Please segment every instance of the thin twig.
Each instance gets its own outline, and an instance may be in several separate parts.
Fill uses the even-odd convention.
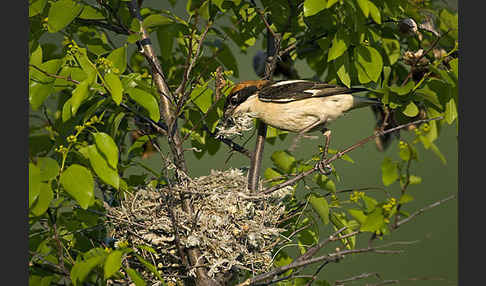
[[[399,221],[397,223],[393,228],[395,229],[399,227],[404,224],[409,222],[419,215],[423,214],[426,211],[436,207],[444,203],[445,202],[453,199],[456,198],[456,195],[452,195],[443,199],[433,203],[425,207],[420,209],[412,214],[406,218]]]
[[[109,30],[118,34],[127,35],[131,34],[129,33],[131,32],[127,30],[122,26],[113,25],[99,20],[86,19],[76,18],[75,21],[76,22],[82,25],[91,26],[96,26]]]
[[[254,0],[251,0],[252,5],[253,3],[254,8],[258,14],[262,21],[265,25],[267,29],[267,31],[271,33],[274,38],[276,37],[276,33],[271,29],[271,26],[267,20],[264,14],[264,12],[259,9]]]
[[[248,178],[248,188],[251,192],[255,192],[258,189],[259,177],[261,166],[261,162],[263,157],[264,145],[266,137],[267,129],[267,125],[261,121],[259,121],[258,130],[255,148],[252,154],[251,159],[250,168]],[[277,56],[280,48],[280,35],[274,33],[271,29],[267,21],[263,15],[263,20],[267,28],[267,62],[265,68],[265,79],[272,80],[275,69]],[[251,1],[257,10],[258,9],[254,1]]]
[[[188,170],[186,161],[184,157],[184,149],[181,143],[180,132],[177,128],[177,115],[174,111],[174,103],[169,99],[173,98],[170,90],[166,81],[161,67],[150,40],[149,34],[143,26],[143,23],[139,8],[136,0],[131,0],[129,7],[130,12],[134,18],[138,20],[140,27],[141,40],[138,42],[146,59],[152,67],[152,78],[160,95],[160,110],[161,114],[168,126],[167,136],[170,150],[173,156],[174,164],[176,168],[176,179],[180,182],[186,181],[188,176]],[[196,273],[196,284],[201,285],[219,285],[216,281],[208,276],[207,268],[203,267],[197,267],[195,271]],[[187,249],[190,267],[193,267],[198,264],[201,253],[198,247]],[[185,195],[182,198],[182,209],[192,217],[193,212],[192,203],[189,196]]]
[[[376,279],[381,279],[380,275],[376,272],[371,272],[373,273],[364,273],[348,278],[340,280],[335,280],[335,285],[342,285],[345,283],[354,281],[367,278],[371,276],[374,276],[378,278]]]
[[[273,192],[286,186],[292,185],[302,178],[307,176],[311,174],[319,169],[319,164],[327,165],[336,160],[340,158],[347,153],[361,146],[375,138],[410,126],[432,121],[437,120],[443,119],[443,116],[427,119],[418,120],[392,128],[382,131],[378,130],[372,135],[361,140],[342,151],[338,152],[333,156],[323,162],[318,162],[313,168],[301,173],[294,177],[280,184],[271,187],[264,190],[263,193],[266,194]]]
[[[287,265],[276,268],[271,271],[253,277],[248,279],[244,282],[237,286],[245,286],[252,285],[257,282],[263,281],[275,276],[283,273],[287,271],[287,270],[299,268],[312,264],[325,261],[336,262],[342,259],[347,255],[353,254],[368,253],[368,252],[380,254],[398,254],[403,253],[403,251],[397,250],[378,250],[374,248],[363,248],[359,249],[354,249],[338,251],[330,254],[308,259],[304,260],[300,260],[298,259],[291,263]]]
[[[308,282],[307,284],[306,282],[306,286],[311,286],[315,280],[316,280],[318,275],[323,268],[330,262],[328,261],[326,261],[322,264],[321,264],[315,272],[314,274]]]
[[[212,21],[209,21],[205,29],[200,38],[196,52],[196,53],[184,71],[183,78],[181,83],[175,92],[176,95],[181,93],[185,88],[190,75],[195,63],[199,57],[201,50],[202,50],[203,42],[205,39],[207,34],[213,23]],[[189,53],[192,53],[192,50],[190,50]]]

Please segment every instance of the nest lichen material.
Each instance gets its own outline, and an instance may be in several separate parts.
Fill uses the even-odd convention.
[[[291,192],[291,187],[282,189],[269,195],[258,195],[247,190],[247,179],[239,169],[233,169],[226,171],[211,171],[210,175],[197,178],[189,181],[185,184],[156,190],[142,189],[133,194],[126,194],[119,207],[108,209],[110,220],[114,227],[115,238],[128,242],[134,246],[147,244],[157,251],[157,255],[147,256],[158,268],[164,277],[194,275],[194,268],[188,272],[182,265],[177,248],[175,228],[180,239],[179,245],[186,248],[197,247],[201,250],[200,263],[206,266],[209,270],[208,274],[213,277],[217,274],[225,274],[233,268],[246,269],[257,273],[268,270],[272,263],[271,251],[283,229],[278,229],[278,221],[286,211],[281,199]],[[189,214],[182,210],[180,202],[182,195],[191,197],[193,213]]]
[[[233,137],[237,135],[241,135],[245,132],[253,129],[254,123],[255,114],[249,113],[243,113],[236,116],[231,117],[228,121],[217,127],[217,136],[219,137],[228,138]]]

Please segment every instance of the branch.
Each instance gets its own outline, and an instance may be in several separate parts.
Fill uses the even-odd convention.
[[[318,257],[300,261],[298,259],[291,263],[287,265],[279,267],[273,270],[266,273],[261,274],[248,279],[244,282],[237,286],[246,286],[251,285],[257,282],[263,281],[285,272],[288,270],[293,269],[300,268],[307,265],[325,261],[332,262],[336,262],[342,259],[347,255],[352,254],[366,253],[370,252],[380,254],[399,254],[403,252],[399,250],[378,250],[374,248],[369,247],[367,248],[355,249],[339,251],[326,255],[320,256]]]
[[[443,199],[433,203],[425,207],[420,209],[412,214],[406,218],[397,222],[395,226],[393,228],[395,229],[406,223],[410,222],[412,220],[416,217],[422,214],[426,211],[436,207],[444,203],[445,202],[453,199],[456,198],[456,195],[452,195]]]
[[[174,164],[177,168],[176,179],[180,182],[187,180],[187,175],[188,171],[184,155],[184,151],[179,131],[177,128],[177,118],[174,112],[174,106],[170,100],[171,96],[170,90],[167,84],[161,67],[150,40],[149,35],[143,26],[143,22],[140,13],[138,5],[136,0],[131,0],[129,5],[131,14],[134,18],[138,19],[140,26],[141,39],[138,43],[146,59],[152,67],[152,78],[160,94],[160,110],[161,114],[168,126],[168,144],[174,159]],[[216,281],[208,277],[206,267],[196,267],[195,271],[197,276],[196,281],[196,285],[219,285]],[[198,266],[198,262],[201,254],[198,248],[187,249],[188,259],[191,267]],[[193,212],[191,200],[189,194],[182,195],[182,209],[191,216]]]
[[[358,280],[367,278],[371,276],[375,276],[379,279],[381,279],[380,275],[376,272],[371,272],[373,273],[364,273],[348,278],[341,280],[335,280],[335,284],[338,285],[342,285],[347,282],[350,282]]]
[[[108,23],[101,21],[97,20],[93,20],[77,18],[74,20],[80,24],[90,26],[96,26],[109,30],[118,34],[128,35],[131,33],[125,27],[112,25]]]
[[[320,165],[328,166],[332,162],[340,158],[345,154],[361,146],[377,137],[405,128],[409,126],[437,120],[443,119],[443,116],[428,119],[418,120],[392,128],[383,131],[379,130],[375,131],[375,134],[365,138],[354,144],[344,150],[337,153],[330,158],[323,161],[318,162],[313,168],[301,173],[294,177],[282,183],[271,187],[264,190],[263,193],[266,194],[273,192],[286,186],[291,185],[295,183],[304,177],[309,175],[318,170]]]
[[[321,249],[326,245],[332,241],[336,239],[333,239],[348,228],[347,227],[343,227],[331,235],[325,240],[319,243],[305,252],[302,256],[301,256],[296,260],[301,261],[306,260],[310,258]]]
[[[196,53],[184,71],[183,78],[181,83],[175,92],[176,95],[181,93],[185,88],[191,72],[200,54],[204,39],[205,39],[208,32],[213,23],[211,22],[213,21],[209,21],[206,27],[206,28],[200,38],[196,52]],[[192,54],[192,50],[188,52]],[[189,54],[188,57],[190,58]]]
[[[259,121],[258,131],[258,135],[256,141],[255,149],[252,154],[251,161],[248,178],[248,187],[250,191],[255,192],[258,188],[259,176],[261,167],[261,163],[263,155],[264,145],[266,137],[267,129],[267,125],[261,121]],[[265,68],[265,79],[272,80],[276,64],[277,57],[280,47],[280,35],[275,33],[271,30],[270,26],[264,16],[262,14],[262,19],[267,27],[267,62]],[[252,2],[256,9],[259,11],[254,1],[252,0]]]
[[[326,261],[322,264],[321,264],[315,272],[313,276],[311,278],[306,285],[307,286],[311,286],[312,284],[316,279],[321,270],[330,262],[328,261]]]
[[[166,124],[162,122],[156,122],[148,117],[147,117],[141,113],[130,107],[126,104],[122,102],[120,104],[121,108],[122,107],[126,110],[132,113],[141,120],[151,125],[155,130],[161,134],[166,135],[167,133],[168,128]],[[47,76],[54,78],[61,79],[71,82],[75,84],[80,84],[80,82],[69,77],[61,76],[49,73],[34,65],[30,64],[29,66],[33,67]],[[105,94],[99,93],[99,95],[103,97],[108,98],[109,97]],[[102,82],[101,84],[104,86]]]

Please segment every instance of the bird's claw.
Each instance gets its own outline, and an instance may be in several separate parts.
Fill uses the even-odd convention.
[[[332,168],[329,164],[325,164],[325,161],[320,161],[318,164],[318,169],[320,173],[327,176],[327,175],[331,174],[332,170]]]

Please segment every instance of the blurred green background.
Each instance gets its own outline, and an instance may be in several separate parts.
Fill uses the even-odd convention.
[[[452,200],[420,216],[410,223],[405,225],[382,242],[393,241],[419,241],[415,244],[404,247],[406,253],[397,255],[362,254],[352,257],[348,257],[339,263],[329,264],[321,273],[320,278],[330,281],[346,278],[366,272],[378,272],[383,279],[419,279],[408,281],[401,281],[399,285],[456,285],[458,272],[457,223],[457,200]],[[425,150],[421,145],[417,145],[419,154],[419,163],[412,163],[411,174],[422,177],[422,183],[418,185],[411,185],[409,189],[415,200],[403,209],[412,212],[429,204],[458,192],[457,122],[452,126],[444,127],[436,143],[448,162],[445,166],[430,150]],[[342,180],[336,182],[337,190],[343,189],[376,186],[383,187],[381,180],[381,164],[385,156],[398,159],[398,145],[396,139],[386,152],[379,152],[372,141],[348,154],[356,162],[352,164],[341,160],[334,164]],[[373,113],[368,107],[351,112],[328,127],[333,131],[330,148],[341,150],[363,138],[372,134],[375,120]],[[232,167],[249,167],[249,159],[235,152],[225,165],[225,162],[229,155],[228,149],[224,144],[215,156],[206,155],[199,161],[191,151],[186,153],[191,176],[199,176],[208,175],[209,169],[226,169]],[[261,38],[253,47],[249,48],[246,54],[241,54],[234,45],[232,50],[239,62],[240,78],[233,81],[257,79],[252,67],[252,58],[257,51],[262,49]],[[318,152],[318,145],[323,144],[322,137],[311,140],[302,139],[293,154],[298,158],[307,159]],[[273,165],[270,158],[273,151],[287,149],[295,135],[289,135],[283,142],[278,139],[275,145],[265,144],[262,171]],[[174,9],[165,1],[153,0],[145,0],[143,6],[171,9],[183,18],[187,15],[185,11],[185,1],[179,1]],[[307,67],[305,62],[297,61],[296,66],[302,78],[311,78],[315,74]],[[155,155],[142,162],[159,171],[161,167],[160,157]],[[398,182],[386,188],[396,196],[400,193]],[[349,285],[363,285],[378,282],[372,277]],[[245,146],[251,149],[255,145],[254,136]],[[448,1],[453,8],[457,8],[457,1]],[[236,140],[242,144],[250,135],[246,134],[245,138]],[[161,146],[166,143],[165,138],[160,138]],[[404,139],[408,137],[406,133],[402,132]]]

